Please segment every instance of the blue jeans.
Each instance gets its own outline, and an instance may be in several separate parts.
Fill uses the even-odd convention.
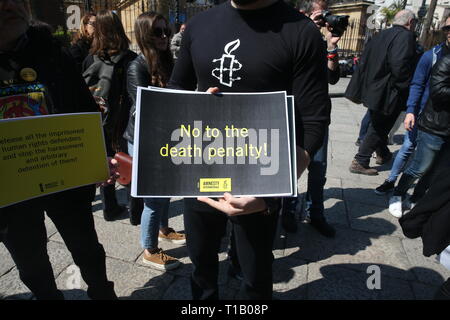
[[[312,219],[323,217],[324,207],[323,200],[324,186],[326,182],[327,158],[328,140],[329,132],[327,128],[322,146],[317,152],[308,166],[308,184],[306,196],[306,206],[305,211]],[[295,197],[283,198],[283,207],[282,214],[295,214],[299,202],[299,198]]]
[[[170,202],[170,198],[144,198],[144,207],[141,218],[141,245],[143,249],[154,249],[158,248],[158,237],[160,229],[168,227],[168,214]],[[133,155],[133,144],[128,143],[128,148],[129,154]]]
[[[319,218],[323,217],[324,207],[324,186],[326,182],[327,158],[328,140],[329,132],[327,128],[322,146],[317,152],[308,167],[308,187],[306,195],[306,206],[305,211],[312,219]]]
[[[417,137],[417,148],[411,163],[404,172],[394,192],[394,195],[399,196],[404,196],[415,181],[415,180],[420,178],[431,169],[436,158],[445,142],[444,138],[421,130],[419,130]],[[421,191],[419,196],[423,196],[426,186],[424,186],[419,182],[415,189],[420,188],[425,189]],[[417,194],[417,190],[415,190],[415,194]]]
[[[389,176],[387,181],[391,182],[395,182],[400,174],[403,170],[409,158],[414,151],[416,147],[417,134],[418,130],[416,125],[411,131],[407,131],[404,136],[404,141],[401,148],[396,156]]]

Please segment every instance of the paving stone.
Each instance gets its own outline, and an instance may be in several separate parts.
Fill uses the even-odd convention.
[[[55,277],[56,277],[65,269],[70,265],[74,263],[71,255],[66,246],[63,244],[52,241],[49,241],[47,244],[48,253],[53,270]]]
[[[423,256],[423,247],[421,239],[403,239],[402,242],[407,256],[412,266],[413,266],[412,271],[416,276],[419,281],[426,284],[438,286],[442,284],[446,279],[450,277],[450,271],[443,266],[437,261],[436,256],[428,257]]]
[[[11,300],[30,300],[33,296],[29,290],[22,282],[19,277],[18,269],[14,268],[11,271],[0,277],[0,294],[3,296],[2,299]]]
[[[388,208],[388,198],[385,196],[380,196],[375,194],[374,190],[378,185],[373,183],[372,187],[366,187],[355,186],[355,184],[351,182],[343,180],[343,185],[344,199],[364,204],[369,205],[375,206],[383,208]]]
[[[299,300],[306,299],[307,295],[307,291],[306,288],[308,268],[307,262],[299,259],[295,259],[288,257],[284,257],[275,260],[273,266],[273,281],[274,283],[273,288],[274,292],[273,296],[277,299],[284,300]]]
[[[343,196],[342,183],[341,179],[330,177],[332,178],[328,178],[324,187],[324,199],[331,199],[331,198],[335,199],[339,199],[343,200]]]
[[[47,235],[48,238],[52,236],[53,235],[58,232],[55,225],[54,224],[51,219],[47,216],[45,216],[45,224]]]
[[[0,244],[0,277],[11,270],[15,265],[14,261],[13,261],[9,252],[3,244]]]
[[[369,289],[367,284],[369,278],[372,274],[352,270],[354,269],[367,268],[368,265],[364,264],[360,266],[352,266],[348,264],[342,264],[324,265],[320,263],[309,264],[308,277],[308,299],[331,300],[363,300],[386,299],[413,299],[414,295],[407,281],[396,279],[388,278],[381,271],[380,284],[380,289]],[[392,267],[386,266],[388,268]]]
[[[105,249],[107,256],[127,261],[134,262],[142,252],[139,242],[139,227],[124,224],[115,222],[107,222],[102,218],[94,217],[95,225],[99,240]],[[50,238],[54,241],[62,242],[62,237],[58,234],[56,234]]]
[[[164,300],[192,300],[192,293],[190,289],[191,288],[190,279],[191,278],[181,277],[177,277],[165,292],[162,298]]]
[[[346,228],[340,226],[336,226],[336,238],[332,239],[326,238],[319,234],[308,225],[301,225],[301,230],[293,236],[288,237],[285,253],[285,256],[302,259],[311,262],[320,262],[323,264],[335,264],[350,263],[356,267],[362,264],[366,263],[370,265],[388,265],[394,267],[393,269],[381,270],[389,276],[407,280],[414,280],[415,278],[411,272],[407,272],[410,268],[410,263],[405,253],[400,239],[396,237],[378,235],[365,232],[356,231]],[[359,269],[356,271],[367,271]]]
[[[357,230],[365,231],[382,235],[394,235],[403,239],[404,237],[402,230],[398,222],[398,219],[391,215],[388,209],[379,207],[372,205],[368,205],[351,201],[346,201],[347,207],[349,213],[351,228]]]
[[[325,207],[324,215],[328,223],[332,225],[342,225],[348,227],[349,225],[346,207],[344,201],[332,198],[324,201],[324,209]]]

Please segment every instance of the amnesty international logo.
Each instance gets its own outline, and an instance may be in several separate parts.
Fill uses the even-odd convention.
[[[231,178],[201,178],[199,184],[200,193],[201,192],[231,192],[232,188],[231,187]]]
[[[224,53],[220,59],[213,59],[213,63],[220,62],[220,67],[216,68],[212,70],[212,75],[219,80],[220,84],[230,87],[232,87],[234,81],[241,80],[241,77],[234,78],[234,73],[242,68],[242,64],[235,58],[237,56],[230,54],[239,48],[240,44],[240,40],[238,39],[226,44],[224,49]]]

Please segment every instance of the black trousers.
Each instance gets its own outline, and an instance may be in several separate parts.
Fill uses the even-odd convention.
[[[360,145],[358,153],[355,156],[355,160],[360,164],[364,166],[368,166],[369,165],[372,154],[376,151],[381,153],[381,155],[385,154],[389,152],[389,150],[386,145],[389,133],[396,121],[401,111],[399,107],[398,110],[389,115],[385,115],[375,111],[369,110],[371,119],[371,123],[365,136],[363,140]]]
[[[44,221],[45,217],[44,210],[52,220],[63,239],[74,260],[75,264],[80,268],[81,274],[88,286],[88,294],[91,299],[115,299],[113,284],[107,280],[105,260],[105,252],[103,246],[99,243],[95,229],[91,203],[92,198],[90,195],[79,198],[68,199],[60,203],[51,202],[51,197],[46,201],[29,201],[2,209],[2,213],[7,217],[7,231],[4,242],[14,261],[19,271],[20,278],[38,300],[63,299],[62,293],[57,289],[52,268],[47,251],[47,235]],[[94,185],[91,192],[95,192]]]
[[[232,223],[237,254],[244,279],[242,293],[244,299],[272,299],[272,265],[274,258],[272,253],[273,241],[277,223],[278,213],[274,213],[270,215],[265,215],[258,213],[233,217],[229,217],[225,214],[199,202],[193,199],[185,199],[184,223],[185,227],[188,253],[194,267],[191,277],[191,286],[193,298],[197,300],[219,300],[218,285],[218,275],[219,267],[218,254],[220,250],[221,239],[225,236],[228,218]]]

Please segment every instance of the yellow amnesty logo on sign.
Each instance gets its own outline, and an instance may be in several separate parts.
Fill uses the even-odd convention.
[[[100,113],[82,113],[80,114],[70,114],[19,118],[0,120],[0,208],[16,203],[41,196],[107,180],[109,174]]]
[[[200,192],[231,192],[231,178],[201,178],[199,184]]]

